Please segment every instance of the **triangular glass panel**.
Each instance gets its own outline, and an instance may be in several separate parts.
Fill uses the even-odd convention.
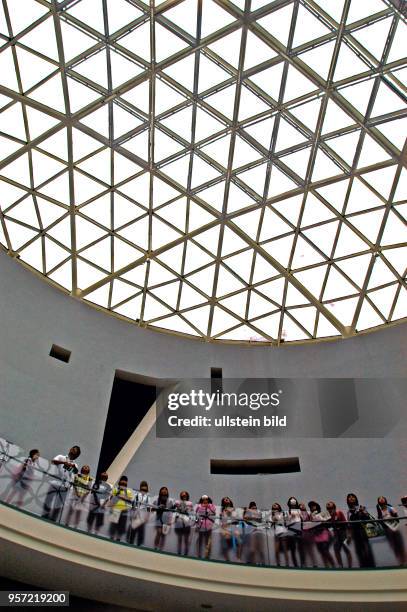
[[[235,94],[236,86],[232,85],[220,91],[205,98],[205,101],[221,114],[230,119],[232,119],[233,115],[235,99]]]
[[[29,52],[19,47],[16,49],[22,84],[24,93],[31,89],[35,85],[50,75],[55,72],[55,65],[38,57],[34,54]]]
[[[277,56],[276,52],[272,48],[267,45],[257,36],[248,29],[246,44],[244,66],[244,70],[246,70],[273,58]]]
[[[138,134],[121,145],[126,149],[135,154],[135,155],[143,160],[148,160],[149,152],[149,129],[147,129],[142,132]]]
[[[276,11],[274,11],[265,17],[258,20],[258,24],[264,28],[281,43],[285,46],[287,45],[291,24],[291,20],[293,7],[293,3]]]
[[[342,223],[341,227],[338,241],[335,250],[335,257],[348,256],[358,252],[365,251],[369,248],[368,244],[361,240],[349,227]]]
[[[197,108],[196,114],[195,141],[198,142],[205,138],[209,137],[214,134],[220,131],[224,128],[224,124],[217,120],[210,114],[199,108]]]
[[[288,71],[286,84],[284,94],[284,103],[307,94],[317,89],[317,86],[310,80],[297,70],[294,66],[290,65]]]
[[[106,104],[81,119],[81,122],[89,127],[103,136],[108,137],[109,135],[109,112],[108,105]]]
[[[312,175],[312,180],[313,182],[325,179],[329,177],[338,175],[342,173],[341,169],[319,148],[314,164],[314,169]]]
[[[73,25],[61,19],[60,24],[63,40],[64,56],[66,64],[70,64],[72,60],[97,43],[95,39],[90,37],[89,35]]]
[[[270,149],[271,139],[273,132],[275,119],[276,118],[272,117],[251,125],[243,128],[248,133],[260,143],[264,147],[268,150]]]
[[[401,110],[405,107],[405,103],[402,98],[395,93],[388,87],[382,82],[381,82],[378,90],[376,96],[375,102],[371,113],[371,117],[376,117],[382,115],[387,114]]]
[[[334,218],[334,213],[317,198],[314,194],[309,192],[307,196],[306,202],[301,221],[301,226],[304,227],[325,221]],[[324,230],[321,228],[322,232]]]
[[[120,96],[124,99],[129,102],[137,108],[147,114],[149,111],[149,89],[150,87],[148,79]]]
[[[191,183],[191,188],[194,188],[201,184],[205,183],[210,180],[216,177],[220,174],[216,169],[195,154],[193,162],[193,167]]]
[[[163,73],[166,74],[172,78],[178,83],[184,87],[189,91],[193,90],[194,79],[195,65],[195,54],[191,54],[179,61],[172,64],[167,68],[163,70]]]
[[[246,87],[242,85],[240,96],[239,117],[239,121],[248,119],[250,117],[257,115],[266,111],[270,110],[270,107],[266,104],[257,96],[253,93]]]
[[[150,22],[148,21],[138,27],[130,33],[119,39],[119,44],[147,62],[150,62]]]
[[[325,112],[322,133],[323,134],[342,129],[351,125],[354,123],[354,120],[346,113],[331,99],[328,102]]]
[[[205,91],[217,85],[230,78],[230,74],[224,70],[214,62],[201,53],[199,61],[199,83],[198,88],[199,92]],[[188,89],[192,90],[192,86],[193,79],[191,79],[191,85]],[[177,80],[180,78],[176,75]],[[188,56],[193,58],[195,56]],[[175,64],[176,67],[179,64]]]
[[[352,36],[362,44],[376,59],[380,60],[382,57],[384,48],[392,21],[393,19],[389,18],[384,20],[381,20],[367,27],[352,32]]]
[[[299,5],[293,42],[293,47],[296,47],[305,43],[323,36],[331,31],[308,10],[301,5]]]
[[[143,13],[132,4],[129,3],[124,0],[107,0],[109,30],[110,35],[111,34],[131,23],[142,15]]]
[[[238,29],[208,46],[208,49],[214,52],[233,67],[237,69],[239,60],[241,37],[241,29]]]
[[[289,235],[291,236],[284,237],[262,245],[262,248],[266,251],[278,262],[285,268],[287,268],[290,257],[292,248],[293,240],[293,235]]]
[[[315,131],[320,111],[321,103],[321,99],[317,98],[309,102],[290,109],[290,113],[294,115],[300,121],[313,132]]]
[[[292,126],[289,122],[282,118],[280,118],[276,143],[275,150],[277,152],[294,146],[305,141],[306,137],[297,129]]]
[[[346,162],[348,166],[352,166],[360,136],[360,130],[346,134],[345,135],[326,141],[327,145],[332,149]]]
[[[280,91],[281,83],[284,67],[284,62],[281,62],[276,65],[261,71],[249,77],[251,82],[252,82],[262,89],[264,92],[278,102]]]
[[[234,18],[217,4],[211,0],[207,0],[203,3],[202,10],[202,22],[201,37],[204,38],[219,29],[223,28],[233,22]]]
[[[75,113],[89,104],[93,102],[100,97],[100,94],[67,75],[67,80],[68,86],[71,111]]]
[[[298,175],[301,179],[305,179],[307,172],[311,148],[306,148],[298,151],[289,155],[285,155],[284,157],[280,158],[282,162]]]
[[[273,203],[273,208],[279,212],[295,226],[297,225],[300,212],[303,200],[303,194],[298,195],[290,197],[277,202]]]
[[[119,87],[123,83],[132,79],[143,71],[143,69],[133,62],[127,59],[121,54],[111,49],[110,52],[110,59],[112,79],[112,85],[114,89]]]
[[[160,62],[176,53],[188,45],[183,40],[155,21],[155,56],[156,62]]]
[[[193,110],[192,107],[188,107],[162,120],[161,124],[168,128],[189,142],[191,141],[192,121],[192,114]]]
[[[358,164],[358,168],[370,166],[377,163],[390,159],[389,155],[372,137],[365,133],[362,149],[359,158]]]
[[[303,61],[318,75],[323,79],[327,80],[330,69],[333,52],[335,48],[335,42],[331,41],[299,55],[298,57]]]
[[[336,65],[334,76],[336,82],[366,71],[368,67],[351,49],[346,43],[345,41],[342,41]]]
[[[268,197],[271,198],[294,189],[297,188],[297,184],[280,170],[275,166],[273,166],[271,173],[270,183],[268,193]]]
[[[24,45],[58,62],[59,60],[57,44],[55,34],[53,19],[49,18],[38,25],[27,34],[23,36],[20,40]]]

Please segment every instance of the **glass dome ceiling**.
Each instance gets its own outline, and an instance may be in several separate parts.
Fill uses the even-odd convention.
[[[380,0],[234,0],[170,0],[147,4],[138,0],[3,0],[0,11],[0,241],[7,251],[77,297],[144,325],[209,339],[277,343],[349,335],[396,321],[406,316],[406,215],[407,193],[406,26],[401,2]]]

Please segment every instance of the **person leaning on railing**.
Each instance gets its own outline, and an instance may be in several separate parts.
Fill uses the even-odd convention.
[[[42,517],[55,521],[60,520],[70,486],[73,480],[74,475],[78,473],[78,466],[75,460],[81,455],[81,450],[78,445],[74,445],[69,451],[67,455],[59,455],[55,456],[51,463],[55,468],[55,476],[50,479],[48,490],[45,497]]]

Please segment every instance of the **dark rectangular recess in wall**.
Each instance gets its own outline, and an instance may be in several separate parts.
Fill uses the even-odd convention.
[[[156,400],[158,387],[145,377],[135,375],[117,370],[115,374],[107,415],[97,471],[98,475],[107,469],[138,426]]]
[[[289,457],[287,458],[261,459],[242,459],[234,460],[228,459],[224,460],[220,459],[210,459],[210,474],[240,475],[271,474],[291,473],[301,471],[300,465],[298,457]]]
[[[71,351],[68,350],[60,346],[53,344],[50,351],[49,355],[54,358],[59,360],[65,363],[68,363],[70,359],[71,355]]]
[[[211,367],[211,393],[216,393],[218,390],[220,394],[221,393],[223,392],[223,384],[222,379],[223,375],[222,372],[222,368]]]

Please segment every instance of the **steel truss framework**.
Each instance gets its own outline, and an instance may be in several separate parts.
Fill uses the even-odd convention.
[[[407,314],[406,269],[407,131],[404,3],[381,0],[234,0],[171,0],[147,4],[137,0],[0,0],[0,241],[7,251],[77,297],[147,326],[212,340],[278,343],[349,335],[401,319]]]

